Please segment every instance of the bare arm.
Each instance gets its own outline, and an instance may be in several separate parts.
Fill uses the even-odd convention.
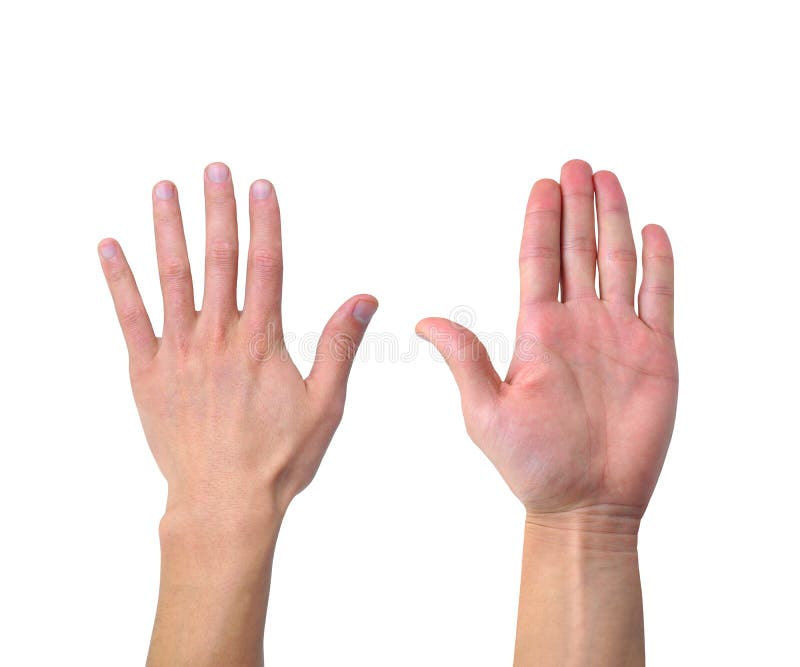
[[[643,621],[636,538],[639,521],[626,510],[614,517],[615,509],[608,507],[574,512],[571,516],[528,515],[526,519],[515,658],[515,665],[644,665]]]
[[[118,243],[111,238],[100,242],[99,254],[128,347],[133,392],[150,448],[168,483],[168,503],[160,528],[162,555],[159,599],[148,665],[258,665],[263,663],[263,635],[273,553],[282,519],[292,498],[310,483],[342,415],[347,379],[354,354],[378,302],[368,294],[352,297],[337,310],[323,332],[312,372],[303,380],[285,350],[281,317],[282,253],[278,202],[268,181],[256,181],[249,190],[250,236],[244,309],[239,311],[236,300],[238,245],[236,206],[230,172],[226,166],[215,162],[205,171],[206,261],[202,311],[195,311],[192,281],[176,187],[166,180],[154,186],[153,199],[156,245],[165,312],[163,337],[156,339],[130,269]]]
[[[639,523],[657,481],[671,436],[677,400],[678,374],[673,334],[673,282],[672,251],[665,231],[654,224],[643,229],[643,277],[637,313],[634,306],[637,260],[625,198],[615,174],[592,171],[588,164],[575,160],[563,166],[560,182],[545,179],[534,184],[527,207],[520,254],[521,292],[515,353],[506,379],[498,377],[481,343],[471,332],[448,320],[430,317],[417,324],[417,331],[433,343],[446,359],[460,388],[467,431],[496,467],[526,509],[525,539],[515,662],[516,666],[639,665],[644,663],[642,610],[636,544]],[[599,270],[600,294],[595,293],[595,278]]]

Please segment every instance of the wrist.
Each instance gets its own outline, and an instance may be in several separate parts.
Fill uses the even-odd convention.
[[[225,664],[263,664],[263,631],[268,599],[273,554],[280,525],[280,514],[227,510],[202,506],[170,503],[159,525],[161,548],[161,575],[158,606],[148,665],[194,665],[219,664],[220,656],[225,656]]]
[[[621,505],[606,504],[590,506],[559,512],[538,512],[527,509],[525,525],[526,537],[544,546],[565,551],[608,553],[636,553],[641,515],[640,509]]]
[[[284,511],[274,505],[242,498],[239,502],[215,502],[170,494],[166,510],[159,524],[159,535],[162,557],[162,578],[187,581],[201,580],[213,585],[217,581],[225,584],[238,580],[261,581],[268,576]]]
[[[252,533],[257,535],[266,531],[274,531],[279,527],[288,505],[280,502],[275,485],[238,479],[227,479],[210,481],[170,482],[166,508],[159,527],[159,533],[162,541],[206,538],[211,539],[225,538],[239,540]]]
[[[636,541],[641,512],[618,506],[594,506],[562,512],[540,513],[529,511],[526,517],[515,658],[515,665],[562,665],[567,664],[644,665],[642,610]]]

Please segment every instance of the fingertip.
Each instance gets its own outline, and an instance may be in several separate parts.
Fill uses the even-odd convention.
[[[559,211],[561,203],[561,189],[559,183],[553,179],[546,178],[538,180],[532,185],[527,208],[527,212],[542,210],[548,210]]]
[[[531,188],[534,190],[538,190],[556,188],[560,188],[559,183],[555,179],[549,178],[544,178],[536,180]]]
[[[660,234],[667,237],[666,231],[663,227],[659,225],[654,223],[650,223],[642,228],[642,234],[643,238],[646,234]]]
[[[370,295],[365,294],[354,297],[354,302],[351,313],[354,318],[361,324],[367,326],[377,310],[379,305],[377,299]]]
[[[619,178],[614,172],[607,170],[599,170],[593,174],[593,178],[595,185],[606,186],[612,186],[621,187]]]
[[[376,306],[380,304],[378,300],[374,295],[367,293],[363,293],[352,296],[349,301],[358,300],[366,300],[374,302]]]
[[[613,179],[618,180],[616,173],[610,170],[602,169],[594,172],[594,178],[609,178]]]
[[[587,198],[594,195],[594,184],[592,179],[593,173],[591,165],[586,161],[576,159],[566,162],[562,167],[559,178],[562,195],[566,197],[580,196]]]
[[[598,212],[613,213],[622,213],[628,216],[628,206],[626,198],[619,179],[615,173],[605,170],[596,172],[593,176],[593,185],[596,195],[597,206]]]
[[[97,251],[101,259],[106,260],[113,258],[117,254],[119,246],[118,242],[112,238],[104,238],[98,244]]]
[[[230,178],[230,169],[224,162],[212,162],[206,166],[204,173],[208,181],[212,183],[224,183]]]
[[[642,228],[641,234],[643,242],[657,250],[660,249],[670,254],[672,253],[671,241],[665,229],[661,225],[651,223]]]
[[[152,189],[152,197],[156,200],[162,201],[172,199],[175,195],[177,189],[174,183],[168,180],[162,180],[155,184]]]
[[[569,160],[562,165],[561,172],[562,174],[567,173],[577,172],[584,175],[585,173],[592,174],[592,167],[588,162],[582,159],[575,158]]]
[[[274,192],[274,185],[269,180],[263,179],[258,179],[251,184],[250,193],[251,198],[255,201],[261,201],[269,199]]]
[[[428,317],[419,320],[416,324],[414,328],[416,335],[425,338],[427,332],[429,328],[429,323],[432,318]]]
[[[443,330],[444,329],[459,325],[446,318],[438,317],[428,317],[420,320],[415,327],[415,332],[427,339],[429,336],[431,329]]]

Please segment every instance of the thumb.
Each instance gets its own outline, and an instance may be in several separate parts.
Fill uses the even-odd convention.
[[[485,347],[473,332],[463,326],[444,318],[425,318],[416,325],[416,333],[432,344],[447,362],[461,393],[463,401],[467,403],[479,402],[494,396],[502,382],[492,364]]]
[[[372,295],[362,294],[350,298],[337,310],[327,323],[318,343],[315,361],[305,384],[310,390],[318,393],[323,401],[329,401],[339,396],[343,399],[347,381],[354,358],[368,325],[378,306],[377,299]]]

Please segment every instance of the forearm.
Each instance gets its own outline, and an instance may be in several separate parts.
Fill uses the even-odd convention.
[[[161,522],[160,531],[162,555],[159,600],[148,659],[148,667],[190,665],[195,666],[232,665],[263,665],[263,635],[269,590],[272,561],[282,513],[265,511],[258,515],[225,513],[231,515],[203,518],[202,511],[191,517],[168,510]]]
[[[642,607],[637,548],[638,515],[619,508],[611,508],[610,512],[589,510],[574,511],[566,515],[556,514],[535,515],[529,513],[526,519],[522,574],[514,667],[547,666],[569,667],[587,665],[644,666],[644,640]]]

